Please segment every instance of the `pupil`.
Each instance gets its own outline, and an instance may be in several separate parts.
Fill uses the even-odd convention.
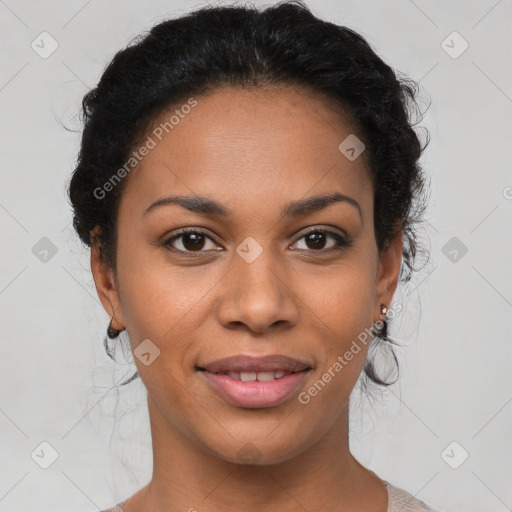
[[[321,246],[323,245],[324,240],[321,240],[325,237],[325,233],[312,233],[308,235],[307,236],[307,241],[311,241],[315,245],[320,245],[320,247],[316,246],[311,248],[315,249],[322,248]]]
[[[184,247],[188,250],[190,249],[194,250],[195,249],[201,249],[204,244],[204,240],[200,239],[204,236],[200,234],[188,233],[184,235],[183,242]],[[190,244],[190,247],[187,246],[187,244]]]

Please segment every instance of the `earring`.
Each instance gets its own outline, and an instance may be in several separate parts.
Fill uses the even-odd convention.
[[[382,315],[385,319],[388,309],[384,304],[380,304],[381,317]]]
[[[116,329],[112,327],[112,320],[111,320],[108,327],[107,328],[107,335],[110,339],[114,339],[118,337],[121,331]]]

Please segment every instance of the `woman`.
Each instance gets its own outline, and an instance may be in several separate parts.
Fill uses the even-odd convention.
[[[84,243],[91,247],[91,267],[100,300],[111,318],[106,334],[112,339],[127,331],[138,373],[147,391],[153,449],[153,475],[149,484],[111,510],[129,512],[170,511],[363,511],[434,510],[361,465],[349,452],[349,396],[360,376],[377,386],[390,384],[373,365],[373,349],[389,346],[386,318],[395,312],[392,301],[398,282],[410,279],[417,247],[414,228],[425,208],[425,177],[418,161],[423,149],[407,115],[415,102],[415,83],[397,76],[356,32],[318,19],[300,2],[286,2],[261,11],[247,7],[209,7],[157,25],[147,35],[117,54],[82,103],[85,122],[80,153],[68,192],[74,209],[74,227]]]

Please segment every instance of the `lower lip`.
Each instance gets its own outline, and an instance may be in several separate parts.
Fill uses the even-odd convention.
[[[270,381],[261,382],[257,381],[246,382],[234,379],[226,375],[215,374],[204,370],[200,372],[209,384],[229,403],[236,406],[248,408],[260,408],[277,406],[291,396],[300,386],[307,374],[309,370],[304,370]]]

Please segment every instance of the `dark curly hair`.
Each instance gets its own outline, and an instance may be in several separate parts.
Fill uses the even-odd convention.
[[[77,164],[69,184],[69,196],[74,212],[73,225],[81,240],[88,246],[98,246],[102,259],[116,272],[117,211],[127,176],[109,192],[107,200],[97,193],[126,162],[159,114],[188,97],[208,94],[226,86],[244,88],[278,85],[295,87],[321,93],[333,107],[348,113],[365,144],[365,156],[374,186],[374,227],[378,251],[382,251],[399,231],[403,230],[403,249],[400,280],[405,283],[411,278],[419,245],[416,229],[427,205],[426,179],[418,160],[429,142],[428,131],[423,147],[414,128],[423,115],[418,107],[418,84],[385,64],[363,37],[351,29],[318,19],[302,1],[291,0],[260,10],[253,6],[204,7],[181,17],[164,21],[117,53],[106,68],[97,86],[84,95],[82,106],[83,132]],[[364,368],[366,378],[383,387],[393,383],[378,376],[373,359],[374,345],[387,345],[398,371],[398,362],[391,345],[397,343],[389,338],[385,321],[373,333],[371,349]],[[106,352],[112,356],[105,337]],[[419,119],[413,123],[412,113]],[[136,373],[124,383],[137,377]]]

